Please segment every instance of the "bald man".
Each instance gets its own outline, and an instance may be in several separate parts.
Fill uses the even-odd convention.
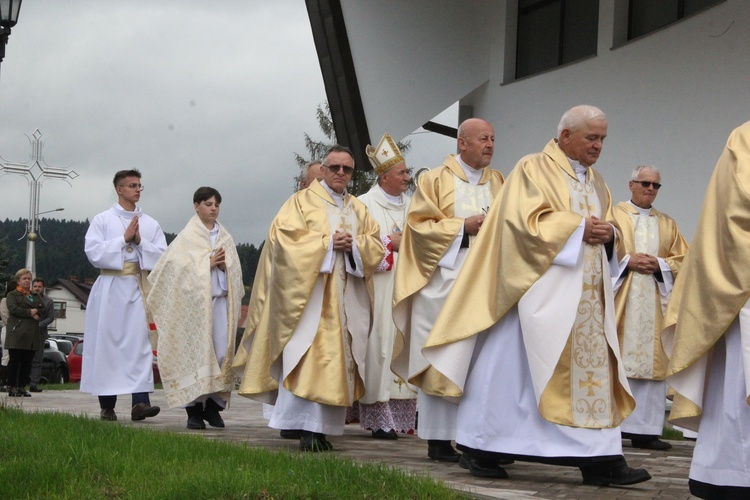
[[[418,387],[418,436],[428,441],[428,457],[438,461],[457,462],[460,457],[451,444],[456,434],[457,401],[434,396],[436,387],[422,376],[430,366],[420,352],[441,307],[453,285],[480,229],[486,213],[504,181],[501,173],[488,167],[493,157],[495,136],[493,126],[484,120],[474,118],[463,121],[458,130],[458,155],[449,155],[440,166],[420,176],[417,189],[409,209],[400,247],[394,287],[394,321],[400,334],[394,350],[393,372]]]

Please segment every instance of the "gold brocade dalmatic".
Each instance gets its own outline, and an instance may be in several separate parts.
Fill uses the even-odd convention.
[[[566,156],[553,139],[541,152],[521,159],[509,176],[493,204],[461,273],[439,316],[423,352],[428,359],[444,358],[452,387],[438,395],[461,396],[468,371],[468,362],[451,366],[450,346],[488,329],[506,315],[548,271],[554,259],[580,224],[584,214],[596,212],[588,207],[572,207],[569,183],[577,178]],[[633,410],[634,402],[627,388],[627,381],[619,361],[613,310],[595,310],[607,302],[602,297],[581,308],[578,296],[573,298],[572,316],[565,332],[563,326],[552,324],[559,332],[549,332],[546,341],[543,332],[524,332],[524,340],[538,402],[548,387],[561,384],[567,386],[551,391],[540,404],[540,415],[549,421],[580,427],[610,427],[618,424]],[[585,254],[587,246],[595,252],[576,269],[556,266],[554,271],[567,279],[576,272],[581,292],[580,298],[587,302],[593,289],[599,298],[605,284],[600,280],[607,257],[603,246],[591,247],[583,243]],[[596,370],[606,366],[608,378],[608,404],[604,416],[582,407],[580,412],[573,408],[582,392],[585,400],[592,389],[605,387]],[[602,178],[593,168],[588,168],[586,185],[591,192],[581,193],[581,197],[596,197],[598,206],[605,219],[613,223],[610,194]],[[534,288],[555,295],[555,285],[546,279],[548,284]],[[588,322],[601,331],[596,338],[586,336]],[[557,305],[540,303],[533,306],[549,317],[549,308]],[[611,321],[611,333],[602,332],[604,320]],[[433,364],[430,370],[443,369]],[[607,267],[603,276],[610,276]],[[590,404],[600,404],[592,398]]]
[[[420,176],[419,185],[412,199],[399,251],[399,264],[396,268],[393,297],[394,321],[398,330],[394,346],[392,367],[394,372],[418,386],[423,387],[423,382],[410,377],[409,371],[414,371],[414,367],[409,366],[412,305],[417,293],[424,289],[436,272],[439,263],[457,236],[464,223],[464,216],[457,215],[457,212],[467,212],[466,207],[456,209],[457,192],[456,181],[469,185],[469,181],[454,155],[449,155],[440,166]],[[488,167],[483,170],[478,186],[489,186],[490,197],[494,197],[499,191],[504,180],[501,173]],[[481,206],[470,213],[479,214],[484,212]],[[475,244],[475,236],[470,236],[470,248]],[[460,198],[470,199],[471,195],[463,194]]]
[[[186,405],[201,395],[217,393],[227,402],[234,386],[232,367],[236,331],[244,289],[239,259],[233,239],[223,226],[219,227],[215,248],[222,247],[225,251],[226,277],[228,289],[228,314],[227,351],[222,366],[218,366],[212,338],[212,308],[210,255],[213,250],[209,233],[196,214],[188,223],[162,255],[148,278],[152,288],[148,296],[148,304],[157,325],[159,333],[159,368],[170,408]]]
[[[347,406],[360,397],[364,392],[362,360],[357,359],[357,353],[363,352],[372,319],[372,275],[383,257],[384,250],[379,236],[379,227],[369,215],[364,205],[351,195],[346,195],[341,213],[346,226],[346,217],[354,217],[357,228],[341,228],[352,232],[364,266],[364,278],[340,275],[341,257],[332,274],[319,273],[333,233],[330,218],[332,211],[338,210],[334,201],[322,185],[316,180],[309,188],[296,193],[284,204],[272,223],[260,257],[250,302],[245,334],[235,359],[234,370],[243,377],[239,391],[240,395],[270,403],[275,402],[279,383],[281,356],[294,334],[316,286],[322,286],[322,303],[318,312],[312,312],[320,318],[311,333],[312,343],[295,366],[283,366],[283,373],[288,375],[283,381],[285,389],[302,398],[328,405]],[[345,285],[347,294],[357,291],[359,302],[341,304]],[[348,329],[342,314],[345,309],[349,316]],[[352,355],[358,366],[352,367]],[[354,327],[364,323],[364,328]]]
[[[663,313],[662,298],[653,275],[643,275],[629,271],[615,297],[618,333],[622,358],[628,377],[649,380],[665,380],[669,361],[661,343],[661,332],[663,328]],[[639,217],[653,221],[655,226],[646,237],[650,240],[657,237],[657,241],[641,242],[640,245],[655,247],[653,252],[646,252],[662,259],[669,265],[672,275],[676,278],[680,269],[684,255],[687,251],[688,245],[672,218],[652,208],[648,217],[641,216],[630,203],[621,202],[614,209],[614,216],[623,233],[624,255],[645,251],[637,249],[636,235],[644,232],[644,228],[637,232],[635,224]],[[634,281],[639,279],[645,282],[639,288],[641,296],[650,290],[649,296],[633,297],[632,289]],[[629,326],[626,330],[626,322]]]
[[[661,336],[670,358],[667,382],[676,392],[669,420],[690,429],[696,429],[702,412],[703,396],[709,351],[728,329],[750,296],[750,121],[733,131],[715,168],[707,189],[697,231],[692,241],[675,284],[665,318],[665,329]],[[743,354],[745,366],[750,366],[750,341],[747,332],[742,329],[742,343],[746,347]],[[746,387],[750,392],[750,370],[745,369]]]

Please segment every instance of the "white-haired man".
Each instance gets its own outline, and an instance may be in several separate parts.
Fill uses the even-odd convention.
[[[661,175],[656,167],[643,165],[635,168],[629,181],[630,201],[619,203],[614,209],[614,217],[621,229],[625,254],[621,260],[622,273],[616,284],[615,302],[619,342],[622,360],[636,404],[635,411],[621,424],[622,438],[630,439],[633,447],[656,450],[666,450],[671,448],[670,444],[659,439],[663,429],[666,406],[666,386],[665,382],[668,359],[661,343],[661,332],[663,328],[663,316],[676,277],[688,246],[673,219],[652,207],[661,187]]]
[[[628,467],[622,453],[619,424],[635,407],[619,357],[610,273],[617,272],[616,230],[611,221],[611,196],[602,176],[591,167],[599,158],[609,125],[603,112],[592,106],[576,106],[562,116],[557,138],[550,141],[542,152],[523,157],[509,175],[484,222],[482,230],[422,352],[442,379],[445,396],[461,396],[458,414],[457,446],[463,453],[460,464],[475,476],[504,478],[508,475],[499,465],[504,459],[580,467],[585,485],[627,485],[649,480],[647,471]]]
[[[367,146],[366,153],[377,176],[377,181],[368,192],[359,197],[380,227],[380,234],[385,250],[385,255],[373,278],[375,296],[374,305],[374,323],[368,341],[365,369],[365,395],[359,400],[360,422],[363,428],[371,430],[373,439],[397,439],[399,432],[413,432],[415,426],[416,404],[416,392],[390,370],[396,333],[392,312],[393,284],[402,234],[411,197],[406,194],[410,183],[410,177],[405,160],[398,146],[386,133],[376,147]]]

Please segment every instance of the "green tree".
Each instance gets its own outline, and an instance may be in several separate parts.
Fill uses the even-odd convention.
[[[301,169],[309,162],[315,160],[322,160],[326,150],[337,142],[334,126],[328,102],[317,105],[316,114],[319,126],[325,138],[321,140],[314,140],[308,133],[304,133],[305,145],[307,152],[307,157],[294,152],[295,160]],[[371,168],[358,169],[354,173],[348,191],[353,195],[358,196],[368,191],[375,181],[376,177],[374,172]],[[396,143],[404,156],[408,152],[411,146],[409,141]],[[299,175],[294,178],[294,189],[298,190],[301,181],[306,173],[302,170]]]

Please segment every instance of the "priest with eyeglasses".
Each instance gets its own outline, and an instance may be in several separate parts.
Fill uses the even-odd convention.
[[[242,379],[238,394],[273,405],[268,426],[276,429],[300,432],[300,450],[314,452],[334,449],[326,435],[343,435],[347,408],[364,395],[364,364],[368,336],[371,328],[373,297],[372,276],[384,255],[379,226],[368,213],[366,206],[345,190],[354,172],[354,157],[348,148],[336,144],[326,152],[323,162],[323,177],[290,197],[273,220],[261,254],[250,300],[245,333],[232,366]]]
[[[661,343],[664,315],[674,282],[688,247],[673,218],[653,208],[653,204],[661,187],[661,174],[655,166],[641,165],[633,171],[629,185],[631,200],[619,203],[613,210],[615,220],[622,230],[624,251],[620,264],[621,274],[615,281],[615,302],[618,336],[623,364],[636,405],[634,412],[621,424],[622,437],[630,440],[634,448],[666,451],[671,448],[670,444],[659,439],[663,430],[666,407],[666,369],[669,361]]]

